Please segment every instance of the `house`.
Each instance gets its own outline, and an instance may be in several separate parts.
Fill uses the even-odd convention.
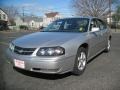
[[[107,15],[107,23],[109,24],[115,21],[113,19],[112,17],[115,13],[116,12],[111,12],[111,13]]]
[[[15,19],[16,26],[26,25],[24,26],[26,26],[30,29],[38,29],[43,26],[43,18],[42,17],[30,16],[25,16],[24,18],[20,16],[17,16]]]
[[[8,29],[8,17],[7,13],[5,13],[0,7],[0,30]]]
[[[45,15],[43,19],[43,26],[46,26],[52,22],[58,19],[59,19],[63,17],[57,12],[48,12],[50,13],[45,13]]]
[[[37,28],[37,29],[43,26],[43,18],[41,17],[29,16],[27,17],[25,17],[24,20],[24,25],[25,23],[28,27],[33,28]]]

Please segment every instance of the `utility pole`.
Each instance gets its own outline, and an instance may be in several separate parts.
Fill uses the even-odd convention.
[[[22,13],[23,21],[24,23],[24,5],[22,8]]]
[[[111,0],[109,0],[109,23],[111,27]]]

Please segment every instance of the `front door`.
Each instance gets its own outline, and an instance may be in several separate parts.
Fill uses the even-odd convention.
[[[101,39],[102,36],[101,31],[98,25],[97,20],[98,19],[93,19],[91,22],[90,26],[89,39],[89,53],[88,57],[91,57],[95,55],[102,49],[101,45],[102,41],[102,37]]]
[[[102,42],[101,40],[101,46],[103,50],[105,48],[107,44],[107,38],[108,40],[107,36],[108,38],[107,30],[108,32],[106,24],[102,21],[98,19],[97,21],[101,32],[101,38]]]

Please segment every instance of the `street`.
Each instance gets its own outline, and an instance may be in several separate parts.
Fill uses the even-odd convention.
[[[82,75],[78,76],[75,76],[70,73],[68,73],[61,75],[51,75],[47,74],[35,73],[27,71],[19,70],[21,69],[13,68],[12,66],[7,58],[6,53],[5,54],[7,47],[8,49],[9,42],[16,38],[34,32],[30,32],[26,31],[24,32],[0,32],[0,90],[120,90],[120,33],[113,33],[112,40],[112,47],[110,52],[108,53],[104,53],[104,52],[100,54],[94,58],[89,62],[88,61],[87,67],[85,71]]]

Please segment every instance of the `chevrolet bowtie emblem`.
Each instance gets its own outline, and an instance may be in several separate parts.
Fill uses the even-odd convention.
[[[22,50],[17,51],[20,53],[21,53],[24,51]]]

